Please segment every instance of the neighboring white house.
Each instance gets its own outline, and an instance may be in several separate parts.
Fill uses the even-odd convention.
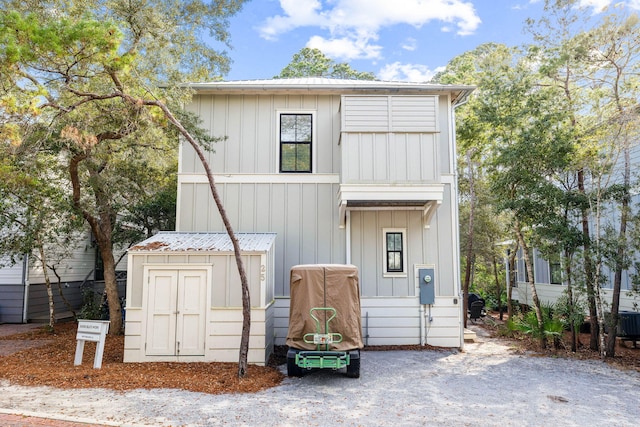
[[[262,260],[260,268],[273,277],[273,297],[269,299],[269,287],[259,297],[252,293],[253,314],[265,330],[252,334],[253,363],[265,363],[260,358],[269,353],[269,342],[284,346],[287,333],[289,306],[289,270],[293,265],[323,263],[354,264],[359,268],[364,345],[423,344],[450,347],[463,347],[463,319],[459,272],[458,218],[455,145],[455,107],[465,102],[473,87],[415,83],[303,78],[271,80],[215,82],[191,85],[196,94],[186,109],[197,114],[212,136],[226,137],[207,155],[226,211],[236,232],[253,234],[274,233],[274,242],[244,255],[258,254]],[[215,259],[218,247],[175,248],[169,235],[161,236],[130,252],[127,294],[125,361],[154,360],[208,360],[237,361],[237,352],[217,352],[229,342],[239,343],[241,312],[240,301],[215,296],[222,289],[233,294],[235,284],[226,281],[231,262]],[[150,297],[153,268],[170,269],[177,275],[206,268],[206,303],[198,309],[205,329],[203,348],[196,357],[182,358],[176,349],[178,339],[173,332],[151,337],[161,329],[169,331],[181,320],[169,312],[164,328],[153,327],[152,311],[156,309]],[[201,165],[191,146],[182,143],[179,162],[177,224],[178,239],[189,239],[193,234],[225,232]],[[154,354],[150,343],[169,336],[165,355]],[[260,278],[253,278],[253,287],[261,289]],[[224,274],[216,267],[224,261]],[[220,338],[221,333],[235,339]]]
[[[565,293],[566,287],[563,277],[562,265],[558,262],[551,262],[544,258],[538,250],[533,250],[534,279],[538,296],[542,304],[555,304],[559,297]],[[633,292],[633,285],[628,271],[624,270],[622,277],[619,311],[640,311],[640,295],[637,291]],[[524,261],[520,251],[517,263],[516,282],[512,298],[522,304],[533,305],[530,286],[526,279]],[[613,289],[613,272],[605,266],[603,270],[604,283],[601,288],[601,294],[607,306],[611,304]],[[587,296],[581,295],[586,300]]]
[[[0,257],[0,299],[0,323],[47,323],[49,319],[49,304],[44,271],[39,261],[32,255],[23,255],[15,263],[11,263],[9,257]],[[74,244],[73,249],[58,260],[50,258],[49,262],[54,264],[56,273],[60,276],[60,286],[64,301],[58,288],[58,279],[53,270],[47,270],[52,286],[56,320],[72,318],[72,313],[67,303],[77,312],[84,305],[83,294],[84,289],[95,293],[98,300],[104,288],[101,265],[98,258],[96,246],[88,230]],[[120,278],[126,267],[126,256],[117,264],[117,273]],[[118,279],[120,295],[124,296],[124,280]],[[47,248],[50,257],[57,254],[56,247]],[[116,259],[124,252],[120,249],[116,254]]]
[[[560,296],[564,294],[566,287],[564,267],[561,263],[559,255],[556,260],[548,260],[537,250],[532,250],[534,279],[538,296],[541,302],[554,304]],[[632,265],[632,269],[622,271],[620,302],[619,311],[640,311],[640,293],[638,289],[634,290],[633,278],[639,274]],[[526,270],[521,249],[518,253],[516,269],[516,287],[513,293],[513,298],[523,304],[532,305],[531,291],[525,274]],[[590,228],[593,240],[596,229],[604,230],[605,226],[612,226],[619,230],[619,210],[616,206],[609,203],[603,202],[599,209],[601,217],[597,227],[593,211],[590,220]],[[632,173],[632,200],[630,205],[631,215],[637,215],[640,198],[640,190],[638,177],[635,171],[640,163],[640,145],[636,143],[631,148],[629,157]],[[611,303],[613,291],[614,273],[604,262],[601,267],[602,280],[601,291],[606,312]],[[618,163],[613,167],[611,177],[605,177],[602,181],[603,185],[621,184],[624,156],[613,156],[618,159]],[[628,238],[632,240],[631,231],[633,225],[629,225],[627,232]],[[636,261],[640,260],[640,254],[636,253],[630,256]],[[574,282],[580,282],[580,272],[574,276]]]
[[[48,322],[49,310],[48,299],[43,269],[33,256],[23,256],[14,264],[10,263],[8,257],[3,258],[0,262],[6,267],[0,268],[0,323]],[[87,233],[86,239],[79,243],[70,257],[57,263],[56,271],[61,277],[61,286],[63,294],[70,304],[76,309],[82,305],[82,296],[81,287],[91,285],[94,278],[94,270],[96,263],[96,252]],[[48,271],[52,283],[56,316],[68,317],[68,309],[60,297],[56,277],[52,271]]]

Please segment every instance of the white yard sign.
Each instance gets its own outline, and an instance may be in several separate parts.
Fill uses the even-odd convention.
[[[81,365],[84,348],[85,341],[97,342],[96,350],[94,360],[94,369],[100,369],[102,364],[106,335],[109,329],[110,321],[92,320],[78,320],[78,328],[76,337],[77,343],[74,365]]]

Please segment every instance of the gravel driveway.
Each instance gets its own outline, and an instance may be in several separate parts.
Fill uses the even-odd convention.
[[[598,425],[637,426],[640,419],[640,373],[633,371],[620,371],[598,361],[581,361],[514,355],[503,342],[480,337],[479,342],[465,345],[465,352],[398,352],[362,352],[361,379],[350,379],[334,372],[320,372],[300,378],[288,378],[278,387],[255,394],[235,395],[212,395],[175,390],[139,390],[120,393],[101,389],[73,390],[12,386],[5,382],[0,383],[0,412],[23,414],[112,425],[193,426],[236,425],[302,426],[462,426],[541,426],[552,425],[573,426]]]

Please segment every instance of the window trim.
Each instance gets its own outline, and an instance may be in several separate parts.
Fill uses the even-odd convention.
[[[383,249],[382,253],[383,261],[383,277],[408,277],[407,262],[407,228],[382,228],[382,245]],[[402,271],[388,271],[388,260],[387,237],[387,233],[400,233],[402,236],[402,248],[401,252],[402,262]]]
[[[277,148],[276,149],[276,173],[281,174],[310,174],[316,172],[316,151],[317,141],[316,110],[308,110],[304,109],[298,110],[285,109],[281,110],[276,110],[276,120],[275,139]],[[282,171],[281,168],[282,141],[280,140],[281,130],[281,119],[282,115],[311,115],[311,150],[310,154],[311,158],[310,171]]]

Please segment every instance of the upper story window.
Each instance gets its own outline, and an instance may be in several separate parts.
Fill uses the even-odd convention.
[[[385,247],[384,275],[391,276],[406,276],[406,229],[383,229],[383,235]]]
[[[312,172],[312,163],[313,115],[308,113],[303,114],[287,113],[281,113],[280,118],[279,140],[280,148],[280,172],[308,173]]]

